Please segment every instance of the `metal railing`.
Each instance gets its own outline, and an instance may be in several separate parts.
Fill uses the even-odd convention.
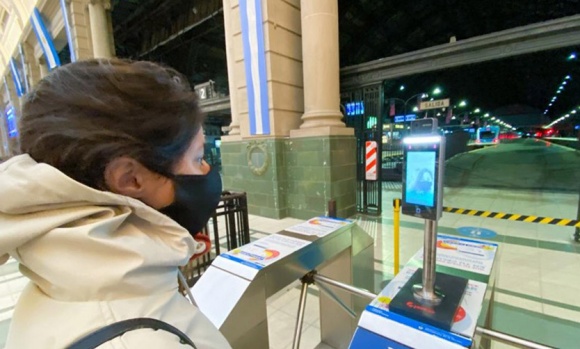
[[[370,299],[375,299],[377,295],[367,290],[361,289],[332,279],[316,273],[316,271],[312,271],[304,276],[301,280],[302,284],[297,319],[294,334],[292,349],[299,349],[306,302],[307,287],[311,284],[317,283],[320,290],[324,292],[343,309],[352,316],[356,314],[350,308],[346,307],[343,303],[333,292],[328,290],[325,285],[332,286],[360,297]],[[554,349],[554,348],[537,343],[500,332],[476,326],[475,333],[488,338],[523,349]]]
[[[189,287],[192,287],[210,265],[215,257],[221,254],[223,248],[220,243],[220,239],[225,238],[225,250],[229,251],[250,242],[249,221],[248,215],[247,196],[245,192],[236,192],[224,191],[221,196],[221,200],[210,220],[211,224],[206,225],[202,233],[209,236],[213,235],[213,250],[191,261],[185,266],[180,269]],[[183,286],[180,286],[180,290],[184,295],[186,291]],[[220,230],[220,226],[225,226],[225,233]]]

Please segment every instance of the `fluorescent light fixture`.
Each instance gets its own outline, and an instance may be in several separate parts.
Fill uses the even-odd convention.
[[[442,140],[440,136],[425,136],[423,137],[407,137],[403,139],[403,143],[408,145],[419,144],[425,144],[438,143]]]

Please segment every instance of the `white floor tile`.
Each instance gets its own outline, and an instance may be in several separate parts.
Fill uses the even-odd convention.
[[[537,297],[541,297],[541,292],[540,281],[536,279],[530,279],[525,276],[521,277],[518,277],[510,275],[501,275],[501,268],[498,282],[496,286],[502,289],[514,292],[521,293],[528,295]]]
[[[501,303],[520,308],[539,313],[542,313],[543,311],[542,303],[523,298],[510,295],[499,292],[496,292],[495,297],[495,302]]]
[[[292,342],[295,324],[295,319],[289,315],[281,311],[277,311],[268,316],[268,324],[269,336],[270,348],[275,349],[281,349],[285,348],[288,344]]]
[[[567,320],[575,322],[580,325],[580,312],[550,305],[544,304],[544,314],[558,318]]]
[[[566,285],[556,284],[548,282],[542,282],[541,287],[542,292],[542,296],[544,299],[551,300],[556,302],[574,306],[580,307],[580,291],[576,285]]]
[[[320,329],[313,326],[309,326],[303,330],[301,337],[300,345],[300,349],[312,349],[316,348],[319,344],[321,340],[320,335]]]

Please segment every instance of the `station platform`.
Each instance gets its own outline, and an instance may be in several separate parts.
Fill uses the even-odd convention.
[[[580,324],[580,274],[577,269],[580,264],[580,245],[571,239],[574,228],[468,216],[445,212],[439,223],[439,233],[462,236],[460,227],[478,227],[487,229],[497,234],[489,239],[500,244],[501,253],[494,311],[493,329],[558,348],[576,348],[580,338],[580,332],[576,331]],[[575,217],[578,197],[572,194],[518,190],[462,188],[445,188],[444,206],[558,217]],[[393,275],[393,220],[392,199],[401,197],[400,183],[384,183],[383,194],[383,213],[381,217],[359,216],[351,217],[375,239],[374,278],[377,293]],[[268,317],[271,349],[291,349],[300,291],[298,282],[268,299]],[[0,266],[0,348],[3,348],[14,305],[27,280],[18,272],[17,263],[11,259],[7,264]],[[320,344],[319,313],[316,285],[309,288],[301,345],[302,349],[328,349]],[[423,245],[423,221],[401,215],[401,233],[400,260],[402,265]],[[291,218],[277,220],[250,215],[251,239],[256,240],[303,221]],[[494,342],[492,348],[499,349],[512,347]]]

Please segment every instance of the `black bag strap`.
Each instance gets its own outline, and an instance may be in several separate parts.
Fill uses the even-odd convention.
[[[93,332],[78,340],[65,349],[93,349],[113,339],[122,335],[127,332],[134,330],[148,328],[156,330],[163,330],[172,333],[179,337],[181,343],[190,345],[192,348],[197,349],[193,341],[177,328],[165,322],[156,319],[148,318],[135,318],[114,323],[106,326]]]

